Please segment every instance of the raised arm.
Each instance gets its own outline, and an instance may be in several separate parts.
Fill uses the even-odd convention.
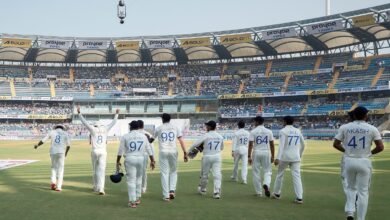
[[[118,109],[116,109],[116,114],[114,118],[110,124],[106,126],[107,131],[111,130],[112,128],[117,122],[120,110]]]
[[[90,125],[86,120],[81,113],[80,108],[81,107],[77,107],[77,111],[80,119],[81,121],[87,128],[92,134],[93,131],[93,126]]]

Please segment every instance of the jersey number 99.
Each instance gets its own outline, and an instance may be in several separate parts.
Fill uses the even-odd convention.
[[[175,140],[175,134],[172,132],[167,133],[163,132],[162,134],[161,132],[161,138],[163,142],[169,141],[171,142]]]

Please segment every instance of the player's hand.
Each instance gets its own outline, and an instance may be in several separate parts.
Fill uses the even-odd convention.
[[[121,109],[116,109],[116,114],[119,114],[120,110]]]
[[[187,152],[184,152],[184,162],[187,163],[188,161],[188,156]]]
[[[34,149],[37,149],[38,147],[38,145],[34,145]]]
[[[253,162],[251,157],[248,157],[248,161],[249,165],[252,165],[252,161]]]
[[[275,166],[278,166],[279,164],[279,160],[277,158],[274,162]]]
[[[232,156],[234,159],[235,155],[235,152],[233,150],[232,152]]]
[[[274,163],[274,159],[275,158],[271,157],[271,164]]]
[[[81,113],[80,108],[80,106],[78,106],[77,109],[77,113],[80,114]]]
[[[151,161],[150,164],[151,169],[154,170],[155,168],[155,161]]]

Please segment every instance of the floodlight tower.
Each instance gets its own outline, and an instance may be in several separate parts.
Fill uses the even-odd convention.
[[[327,0],[325,1],[326,7],[326,16],[330,16],[331,14],[331,10],[330,12],[331,8],[331,0]]]
[[[120,20],[120,23],[123,24],[124,22],[124,20],[126,16],[126,6],[124,0],[119,0],[119,2],[117,8],[117,15]]]

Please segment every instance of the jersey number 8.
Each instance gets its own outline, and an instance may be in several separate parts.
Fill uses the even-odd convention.
[[[61,136],[59,135],[58,134],[55,138],[54,142],[58,144],[61,142]]]

